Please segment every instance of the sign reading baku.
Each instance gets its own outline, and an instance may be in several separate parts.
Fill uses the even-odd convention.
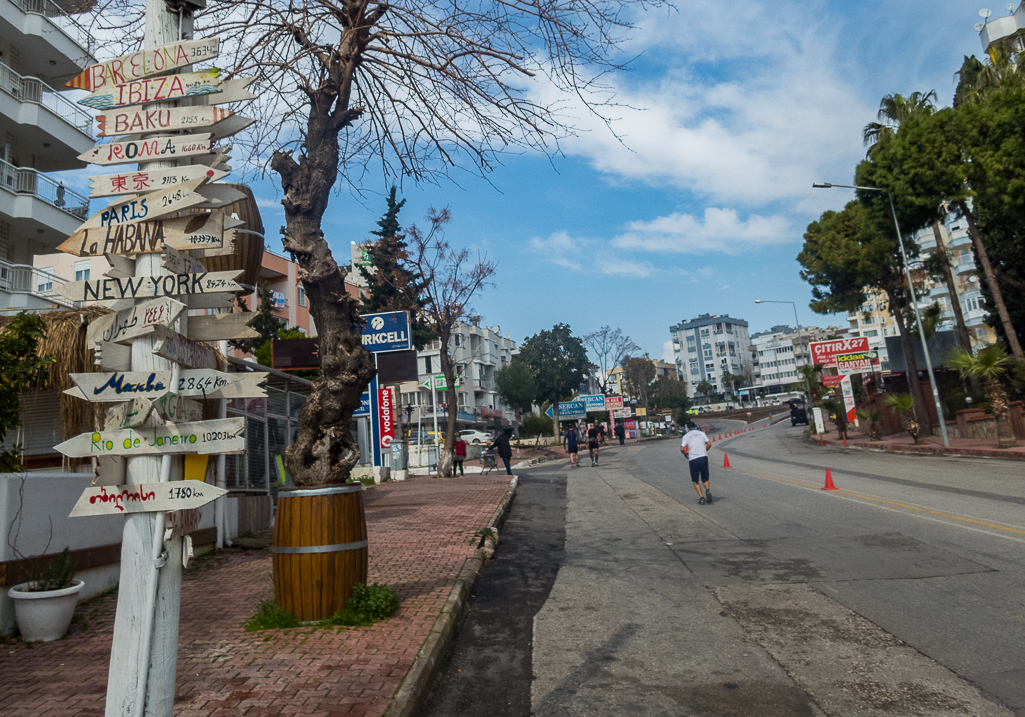
[[[54,447],[57,451],[69,457],[160,455],[194,453],[200,454],[221,453],[242,453],[245,449],[245,419],[240,417],[176,424],[129,428],[122,430],[82,433]]]
[[[212,106],[200,106],[196,107],[166,108],[125,108],[107,111],[97,116],[99,130],[98,135],[102,137],[129,134],[178,131],[210,126],[232,116],[234,111]]]
[[[365,348],[372,353],[410,350],[412,347],[408,312],[402,311],[374,314],[368,314],[363,317],[366,321],[362,336],[362,343]]]
[[[162,483],[90,487],[85,490],[68,517],[75,517],[146,512],[173,512],[198,508],[225,494],[227,490],[214,485],[192,480]]]

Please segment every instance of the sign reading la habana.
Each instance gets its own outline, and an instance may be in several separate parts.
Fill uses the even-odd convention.
[[[69,457],[116,456],[133,456],[194,453],[199,454],[222,453],[242,453],[245,449],[245,418],[238,417],[186,423],[131,428],[111,431],[98,431],[80,434],[54,447],[57,451]]]
[[[57,248],[60,251],[78,256],[130,255],[161,252],[165,245],[178,249],[190,249],[222,246],[226,234],[231,234],[231,230],[243,224],[241,220],[216,212],[194,214],[180,217],[97,228],[80,229]]]
[[[198,508],[225,494],[227,490],[214,485],[191,480],[149,484],[114,486],[99,486],[87,488],[75,505],[69,517],[75,517],[146,512],[170,512],[174,514],[179,511]]]

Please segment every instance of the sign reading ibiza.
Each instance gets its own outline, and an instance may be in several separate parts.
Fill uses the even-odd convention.
[[[378,353],[409,350],[412,348],[408,312],[402,311],[365,315],[366,325],[363,330],[362,339],[363,346],[371,353]]]

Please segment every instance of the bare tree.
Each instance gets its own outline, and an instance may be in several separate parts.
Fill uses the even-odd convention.
[[[600,372],[598,380],[602,393],[607,393],[608,377],[608,372],[618,366],[623,359],[630,354],[640,352],[641,348],[636,344],[618,328],[613,330],[607,325],[597,331],[582,337],[583,342],[597,359]]]
[[[427,215],[428,226],[426,233],[415,226],[410,228],[410,265],[414,267],[422,287],[425,319],[440,341],[440,360],[442,372],[446,380],[445,401],[447,405],[446,416],[445,442],[438,463],[438,474],[447,477],[451,475],[453,462],[454,440],[458,405],[455,381],[455,366],[450,354],[450,344],[453,328],[463,317],[470,313],[469,302],[476,293],[488,285],[497,265],[481,255],[473,264],[468,249],[454,250],[444,239],[444,228],[451,218],[448,210],[436,211],[432,208]]]

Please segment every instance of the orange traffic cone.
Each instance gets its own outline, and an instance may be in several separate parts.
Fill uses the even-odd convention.
[[[838,490],[835,486],[832,479],[830,469],[827,467],[826,472],[825,486],[824,484],[823,490]]]
[[[728,459],[728,454],[724,454],[724,463],[723,468],[731,468],[731,466]]]

